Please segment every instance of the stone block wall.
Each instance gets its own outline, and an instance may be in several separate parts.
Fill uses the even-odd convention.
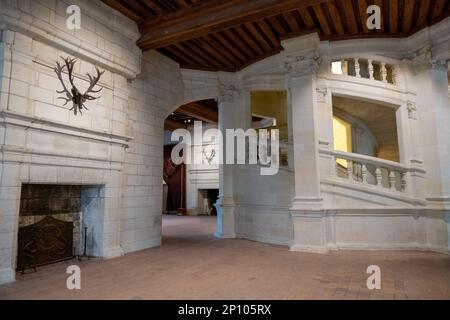
[[[136,24],[99,1],[76,0],[71,2],[46,0],[0,1],[0,137],[1,141],[0,184],[0,283],[13,281],[16,261],[20,195],[22,184],[31,183],[70,185],[83,185],[81,210],[88,210],[97,228],[91,246],[97,256],[108,258],[132,251],[159,245],[161,236],[161,217],[163,121],[166,115],[181,104],[184,89],[178,65],[156,52],[143,55],[135,43],[139,36]],[[87,73],[94,74],[96,66],[105,71],[99,82],[103,89],[98,100],[87,102],[88,111],[76,116],[65,106],[56,90],[61,90],[61,85],[53,70],[56,61],[60,56],[77,58],[74,73],[76,86],[82,91],[88,87]],[[81,30],[67,30],[66,25],[66,7],[73,4],[79,5],[81,10]]]

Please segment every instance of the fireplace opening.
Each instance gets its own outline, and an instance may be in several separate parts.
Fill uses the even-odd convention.
[[[219,189],[200,189],[198,190],[199,194],[199,204],[198,211],[200,215],[208,215],[217,216],[216,206],[215,208],[214,204],[216,203],[219,193]]]
[[[18,241],[17,270],[22,271],[44,265],[74,258],[76,256],[95,256],[99,254],[99,246],[101,242],[102,215],[103,207],[102,186],[61,185],[37,184],[23,184],[21,190]]]

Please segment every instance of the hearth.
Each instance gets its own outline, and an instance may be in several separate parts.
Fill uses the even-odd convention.
[[[95,255],[97,243],[101,241],[96,234],[101,217],[97,211],[102,208],[101,186],[61,185],[27,184],[23,184],[21,192],[19,222],[17,270],[22,272],[28,269],[73,258],[84,254]]]

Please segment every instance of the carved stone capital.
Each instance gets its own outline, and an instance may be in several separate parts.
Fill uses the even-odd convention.
[[[312,75],[317,73],[322,60],[318,54],[314,53],[309,55],[301,56],[294,57],[289,59],[285,63],[285,68],[288,73],[293,77],[298,77],[306,75]]]
[[[324,103],[326,102],[326,98],[328,94],[328,89],[324,87],[317,87],[316,90],[316,96],[317,102],[320,102]]]
[[[233,103],[238,101],[240,97],[240,90],[236,85],[232,84],[219,83],[219,96],[218,103],[222,102]]]
[[[408,118],[414,120],[418,119],[416,117],[417,107],[415,103],[410,101],[408,101],[406,105],[408,113]]]
[[[426,46],[415,53],[414,58],[409,60],[410,64],[413,69],[414,73],[417,74],[426,70],[430,70],[430,69],[434,70],[447,71],[448,69],[448,62],[445,60],[438,60],[432,58],[432,51],[430,46]]]

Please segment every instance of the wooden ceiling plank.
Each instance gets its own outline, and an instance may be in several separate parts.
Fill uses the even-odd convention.
[[[134,12],[138,12],[144,16],[148,19],[148,18],[153,16],[152,12],[144,5],[139,2],[135,1],[126,1],[126,4],[133,9]]]
[[[278,47],[281,45],[279,40],[277,36],[273,31],[272,29],[265,20],[263,20],[259,22],[259,25],[262,30],[268,38],[271,41],[274,48]]]
[[[162,9],[159,5],[155,4],[152,0],[141,0],[144,4],[154,11],[159,15],[163,15],[167,13],[166,11]]]
[[[221,55],[235,66],[239,65],[241,62],[234,55],[230,54],[229,50],[223,45],[212,35],[207,35],[209,36],[204,37],[208,44],[216,49],[216,51],[220,52]]]
[[[187,55],[180,50],[176,45],[172,45],[168,47],[163,48],[165,49],[171,53],[173,55],[177,57],[182,61],[184,61],[185,62],[180,62],[181,64],[198,65],[199,65],[199,63],[188,55]]]
[[[301,17],[304,24],[310,29],[316,28],[316,26],[311,16],[306,8],[299,8],[301,9],[297,10],[299,12],[300,16]]]
[[[390,0],[389,3],[389,29],[391,33],[397,33],[398,31],[398,0]]]
[[[142,36],[138,43],[139,45],[148,49],[152,49],[173,43],[180,42],[205,35],[214,32],[225,30],[233,26],[243,22],[247,23],[263,19],[290,10],[307,7],[314,4],[324,3],[328,0],[263,0],[253,1],[231,0],[224,1],[220,0],[210,0],[197,6],[188,8],[185,10],[178,10],[163,17],[155,19],[151,19],[140,25],[140,29]]]
[[[382,15],[381,22],[381,29],[377,30],[377,32],[384,33],[386,27],[385,25],[385,21],[387,21],[383,15],[383,9],[384,9],[388,8],[388,4],[384,5],[383,0],[374,0],[374,5],[376,5],[381,8],[381,17]]]
[[[419,8],[419,14],[417,20],[417,27],[421,27],[426,25],[427,23],[428,13],[429,13],[431,1],[429,0],[421,0]]]
[[[203,49],[199,41],[195,40],[191,40],[185,43],[188,43],[191,50],[192,50],[200,56],[202,56],[205,60],[209,61],[211,66],[215,66],[219,69],[222,67],[227,67],[227,65],[223,63],[214,55]]]
[[[319,21],[320,27],[322,31],[325,36],[330,36],[332,33],[327,20],[321,6],[319,5],[317,5],[312,7],[318,21]]]
[[[279,18],[275,17],[276,16],[268,18],[268,20],[275,30],[278,36],[281,37],[285,35],[286,33],[286,31],[278,19]]]
[[[139,14],[127,6],[121,3],[120,1],[116,0],[102,0],[102,2],[103,2],[114,9],[122,13],[126,16],[134,21],[138,22],[144,19],[144,15],[142,15],[142,12]]]
[[[265,52],[269,52],[273,50],[272,49],[265,39],[264,39],[260,33],[253,24],[254,23],[249,23],[245,25],[246,27],[253,36],[254,36],[258,43],[259,44],[263,47]]]
[[[189,46],[184,43],[179,43],[181,44],[175,44],[176,47],[185,54],[190,56],[198,62],[198,64],[202,65],[206,67],[210,67],[212,63],[202,57],[192,50]]]
[[[283,13],[283,15],[282,15],[287,23],[287,24],[291,30],[291,32],[298,32],[300,29],[300,27],[297,22],[293,16],[291,12],[285,12],[287,13]]]
[[[218,114],[217,110],[208,109],[207,107],[195,102],[184,105],[177,109],[177,112],[181,113],[186,115],[197,119],[208,123],[218,123]]]
[[[180,8],[188,8],[189,6],[189,5],[186,1],[182,0],[175,0],[175,2],[178,6]]]
[[[232,54],[240,60],[242,61],[246,61],[247,59],[238,49],[236,46],[236,44],[233,44],[226,38],[220,33],[216,33],[215,35],[214,33],[215,38],[231,52],[232,52]]]
[[[443,13],[445,5],[446,0],[435,0],[432,12],[432,20],[434,20],[440,17]]]
[[[341,6],[343,8],[343,12],[346,18],[345,21],[347,22],[347,26],[348,30],[351,34],[357,34],[358,30],[354,13],[354,9],[352,3],[352,1],[346,0],[340,0]],[[364,9],[367,10],[367,7]]]
[[[167,130],[172,131],[178,129],[187,129],[187,125],[172,120],[166,119],[164,122],[164,129]]]
[[[235,28],[236,31],[246,43],[250,44],[251,49],[255,51],[255,53],[259,55],[263,55],[264,53],[264,52],[259,46],[256,42],[256,41],[251,38],[247,33],[242,26]]]
[[[256,56],[254,52],[249,48],[248,43],[245,43],[238,34],[237,31],[233,28],[224,32],[244,53],[247,57],[248,58],[252,59]]]
[[[368,16],[367,11],[368,5],[366,0],[358,0],[358,7],[361,23],[363,32],[365,33],[369,33],[370,31],[367,26],[367,22]]]
[[[197,39],[197,40],[200,46],[209,53],[215,57],[223,64],[229,68],[235,68],[235,65],[228,60],[226,56],[224,56],[220,50],[217,50],[202,38]]]
[[[344,32],[344,27],[342,23],[341,17],[335,3],[335,1],[331,1],[328,3],[328,7],[330,14],[331,18],[335,27],[336,31],[338,35],[344,35],[345,31]]]
[[[414,12],[414,1],[410,0],[406,0],[404,3],[404,7],[403,24],[403,33],[408,33],[410,32],[412,28],[412,24]]]

